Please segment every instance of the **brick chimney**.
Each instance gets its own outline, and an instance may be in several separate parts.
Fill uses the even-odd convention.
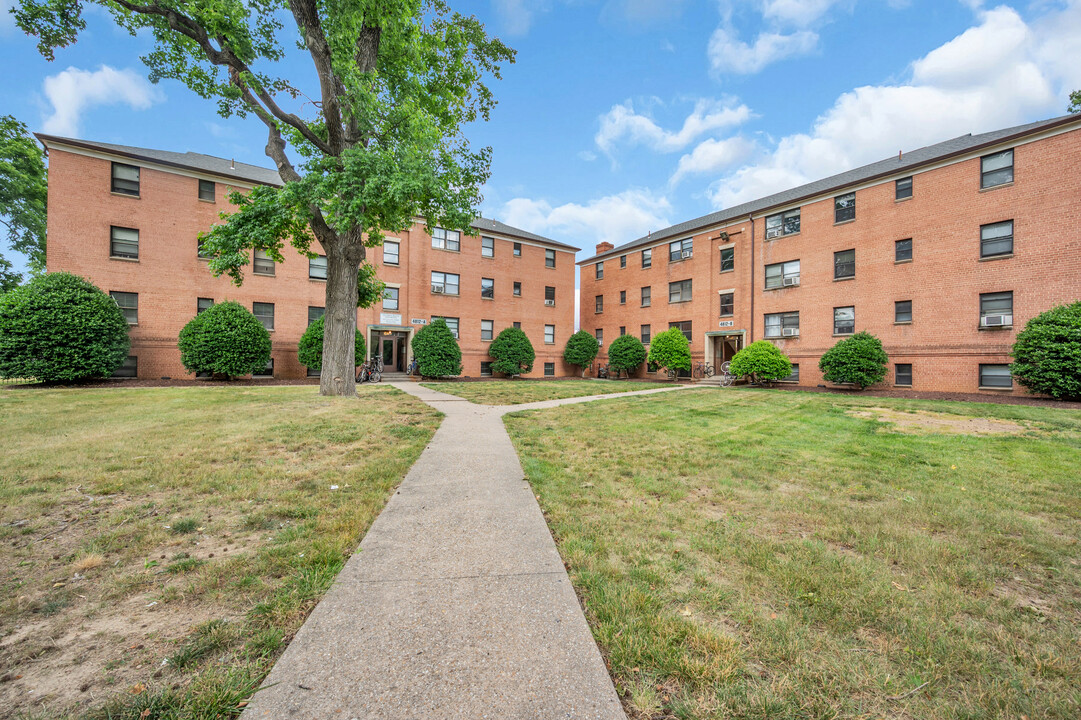
[[[598,255],[610,251],[614,249],[614,245],[607,241],[596,244],[596,253],[594,253]]]

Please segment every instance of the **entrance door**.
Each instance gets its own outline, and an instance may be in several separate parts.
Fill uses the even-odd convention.
[[[733,335],[729,336],[723,336],[717,339],[714,344],[715,354],[714,362],[715,370],[719,372],[720,367],[723,362],[730,361],[734,356],[742,347],[742,335]]]

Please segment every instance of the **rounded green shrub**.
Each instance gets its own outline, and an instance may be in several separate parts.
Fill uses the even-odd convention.
[[[268,332],[262,324],[247,308],[232,300],[215,304],[189,321],[179,334],[179,346],[183,365],[191,373],[210,373],[216,377],[224,376],[230,378],[252,374],[265,368],[271,357],[271,340]]]
[[[790,360],[772,343],[765,340],[760,340],[752,343],[735,354],[730,362],[729,373],[737,377],[749,377],[753,384],[768,383],[789,376],[792,371]]]
[[[1012,350],[1014,361],[1011,366],[1011,372],[1018,382],[1031,392],[1043,394],[1062,400],[1081,400],[1081,300],[1068,305],[1058,306],[1031,319],[1017,337]]]
[[[517,376],[531,371],[535,358],[535,351],[527,336],[520,328],[508,327],[499,333],[490,345],[488,353],[493,360],[491,366],[492,371],[511,376]]]
[[[610,344],[608,351],[609,368],[615,370],[618,378],[619,371],[626,372],[628,377],[639,368],[646,358],[647,352],[639,338],[633,335],[627,334],[618,337]]]
[[[596,357],[599,351],[599,343],[594,335],[584,330],[580,330],[569,337],[563,353],[563,358],[567,363],[580,367],[584,374],[586,369]]]
[[[460,347],[443,318],[436,318],[417,332],[411,342],[413,355],[418,364],[420,374],[424,377],[444,377],[460,375],[462,370]]]
[[[860,332],[840,341],[826,352],[819,361],[819,368],[823,371],[825,380],[836,383],[848,383],[856,385],[860,390],[883,380],[887,373],[888,358],[879,339],[867,332]]]
[[[26,284],[0,296],[0,377],[34,379],[44,382],[66,382],[111,376],[128,357],[130,344],[127,321],[114,300],[85,279],[64,271],[38,276]]]
[[[298,358],[301,364],[310,369],[321,370],[324,330],[325,325],[324,318],[320,317],[311,324],[306,330],[298,344]],[[359,366],[365,361],[365,352],[366,346],[364,338],[361,332],[357,329],[355,339],[355,364]]]
[[[655,335],[651,341],[648,356],[648,360],[659,368],[665,368],[669,370],[691,370],[691,357],[688,340],[677,326]]]

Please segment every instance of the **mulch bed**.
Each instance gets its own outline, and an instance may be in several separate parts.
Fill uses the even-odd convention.
[[[821,385],[816,387],[791,385],[776,385],[771,388],[754,388],[764,390],[771,389],[787,391],[815,392],[858,397],[862,396],[970,402],[1022,405],[1071,409],[1081,409],[1081,402],[1058,401],[1050,398],[1020,395],[917,391],[892,388],[859,390],[847,388],[835,388]]]

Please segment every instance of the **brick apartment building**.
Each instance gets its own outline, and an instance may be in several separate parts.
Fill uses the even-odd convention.
[[[606,343],[622,333],[638,333],[647,344],[651,336],[678,324],[687,336],[695,362],[705,359],[717,366],[748,343],[765,338],[775,343],[794,363],[790,382],[813,386],[824,382],[817,361],[839,339],[864,330],[880,337],[891,360],[886,385],[918,390],[1021,393],[1009,376],[1010,347],[1028,319],[1056,305],[1081,298],[1081,114],[973,136],[966,135],[673,226],[617,247],[602,242],[593,257],[581,261],[581,326]]]
[[[227,198],[232,189],[248,190],[258,184],[277,185],[281,182],[275,171],[200,154],[170,152],[38,135],[49,155],[47,270],[78,273],[114,297],[131,323],[132,355],[119,375],[143,378],[191,378],[181,364],[177,341],[180,330],[198,312],[216,302],[233,299],[252,310],[272,333],[272,360],[263,377],[302,378],[309,372],[297,360],[297,345],[307,325],[322,314],[325,303],[325,259],[309,260],[285,247],[281,265],[257,252],[240,288],[224,277],[214,278],[198,251],[197,236],[219,220],[219,213],[232,207]],[[443,317],[457,333],[463,356],[463,376],[490,375],[487,351],[490,340],[507,326],[519,325],[531,339],[537,354],[532,376],[564,376],[575,371],[562,361],[562,348],[574,329],[575,252],[579,249],[481,217],[473,223],[475,237],[436,228],[430,236],[420,222],[368,252],[388,290],[381,304],[357,311],[358,328],[365,334],[369,355],[381,351],[388,371],[407,369],[412,335],[434,317]]]

